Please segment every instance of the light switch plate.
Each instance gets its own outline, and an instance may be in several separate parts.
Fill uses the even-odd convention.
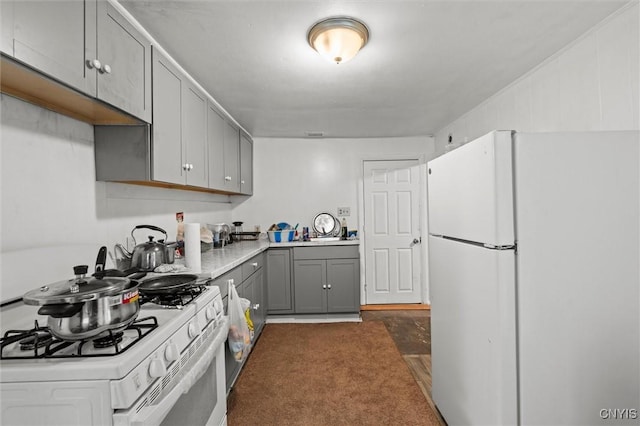
[[[340,216],[350,216],[350,207],[338,207],[337,210],[337,215]]]

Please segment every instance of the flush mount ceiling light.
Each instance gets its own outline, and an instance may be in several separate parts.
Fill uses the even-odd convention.
[[[308,32],[308,43],[322,56],[328,60],[337,64],[346,62],[354,57],[361,48],[365,46],[369,38],[369,31],[365,24],[351,17],[333,17],[321,21],[315,24]]]

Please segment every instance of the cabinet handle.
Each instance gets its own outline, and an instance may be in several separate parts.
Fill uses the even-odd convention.
[[[243,180],[241,180],[241,184],[244,185],[245,183],[245,181]]]
[[[96,68],[97,69],[101,69],[102,65],[100,61],[97,59],[93,59],[91,60],[87,60],[87,67],[90,69]]]
[[[260,304],[256,304],[253,306],[253,310],[258,310],[260,306]]]
[[[250,264],[255,268],[259,267],[258,266],[258,263],[257,262]]]
[[[189,165],[190,164],[186,163],[182,166],[183,170],[187,171],[191,169],[189,169]]]
[[[104,64],[102,67],[98,68],[99,72],[102,74],[110,74],[111,72],[111,68],[108,64]]]
[[[331,289],[331,284],[330,284],[326,287],[329,289]]]
[[[225,181],[230,181],[233,179],[229,176],[225,176]]]
[[[194,165],[193,164],[189,164],[189,170],[193,170],[194,169]]]
[[[323,289],[327,289],[327,285],[323,285]]]

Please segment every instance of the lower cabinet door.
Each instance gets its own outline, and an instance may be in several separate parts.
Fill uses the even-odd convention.
[[[295,313],[323,313],[327,311],[327,300],[326,295],[327,289],[326,285],[327,281],[326,264],[326,260],[300,260],[294,262],[295,308]]]
[[[355,259],[328,259],[327,263],[327,304],[328,312],[333,313],[337,313],[358,312],[360,307],[359,286],[359,260]]]
[[[266,292],[264,296],[264,301],[266,305],[266,311],[270,314],[293,313],[293,298],[291,268],[291,249],[287,248],[283,249],[278,249],[270,248],[267,253]]]

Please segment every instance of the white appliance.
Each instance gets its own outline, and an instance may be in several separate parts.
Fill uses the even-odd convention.
[[[432,398],[449,425],[548,425],[637,424],[640,420],[640,265],[639,159],[640,133],[636,131],[567,133],[520,133],[497,130],[428,162],[429,244],[432,345]]]
[[[17,301],[1,307],[2,351],[0,361],[0,423],[10,425],[157,425],[161,424],[226,425],[226,392],[224,348],[228,330],[228,323],[219,289],[198,283],[179,297],[171,295],[169,302],[153,300],[142,303],[135,323],[125,330],[117,346],[96,348],[92,341],[78,342],[56,342],[38,349],[21,349],[19,341],[23,339],[17,330],[27,330],[25,334],[32,334],[35,322],[46,327],[47,318],[37,315],[37,308]]]

